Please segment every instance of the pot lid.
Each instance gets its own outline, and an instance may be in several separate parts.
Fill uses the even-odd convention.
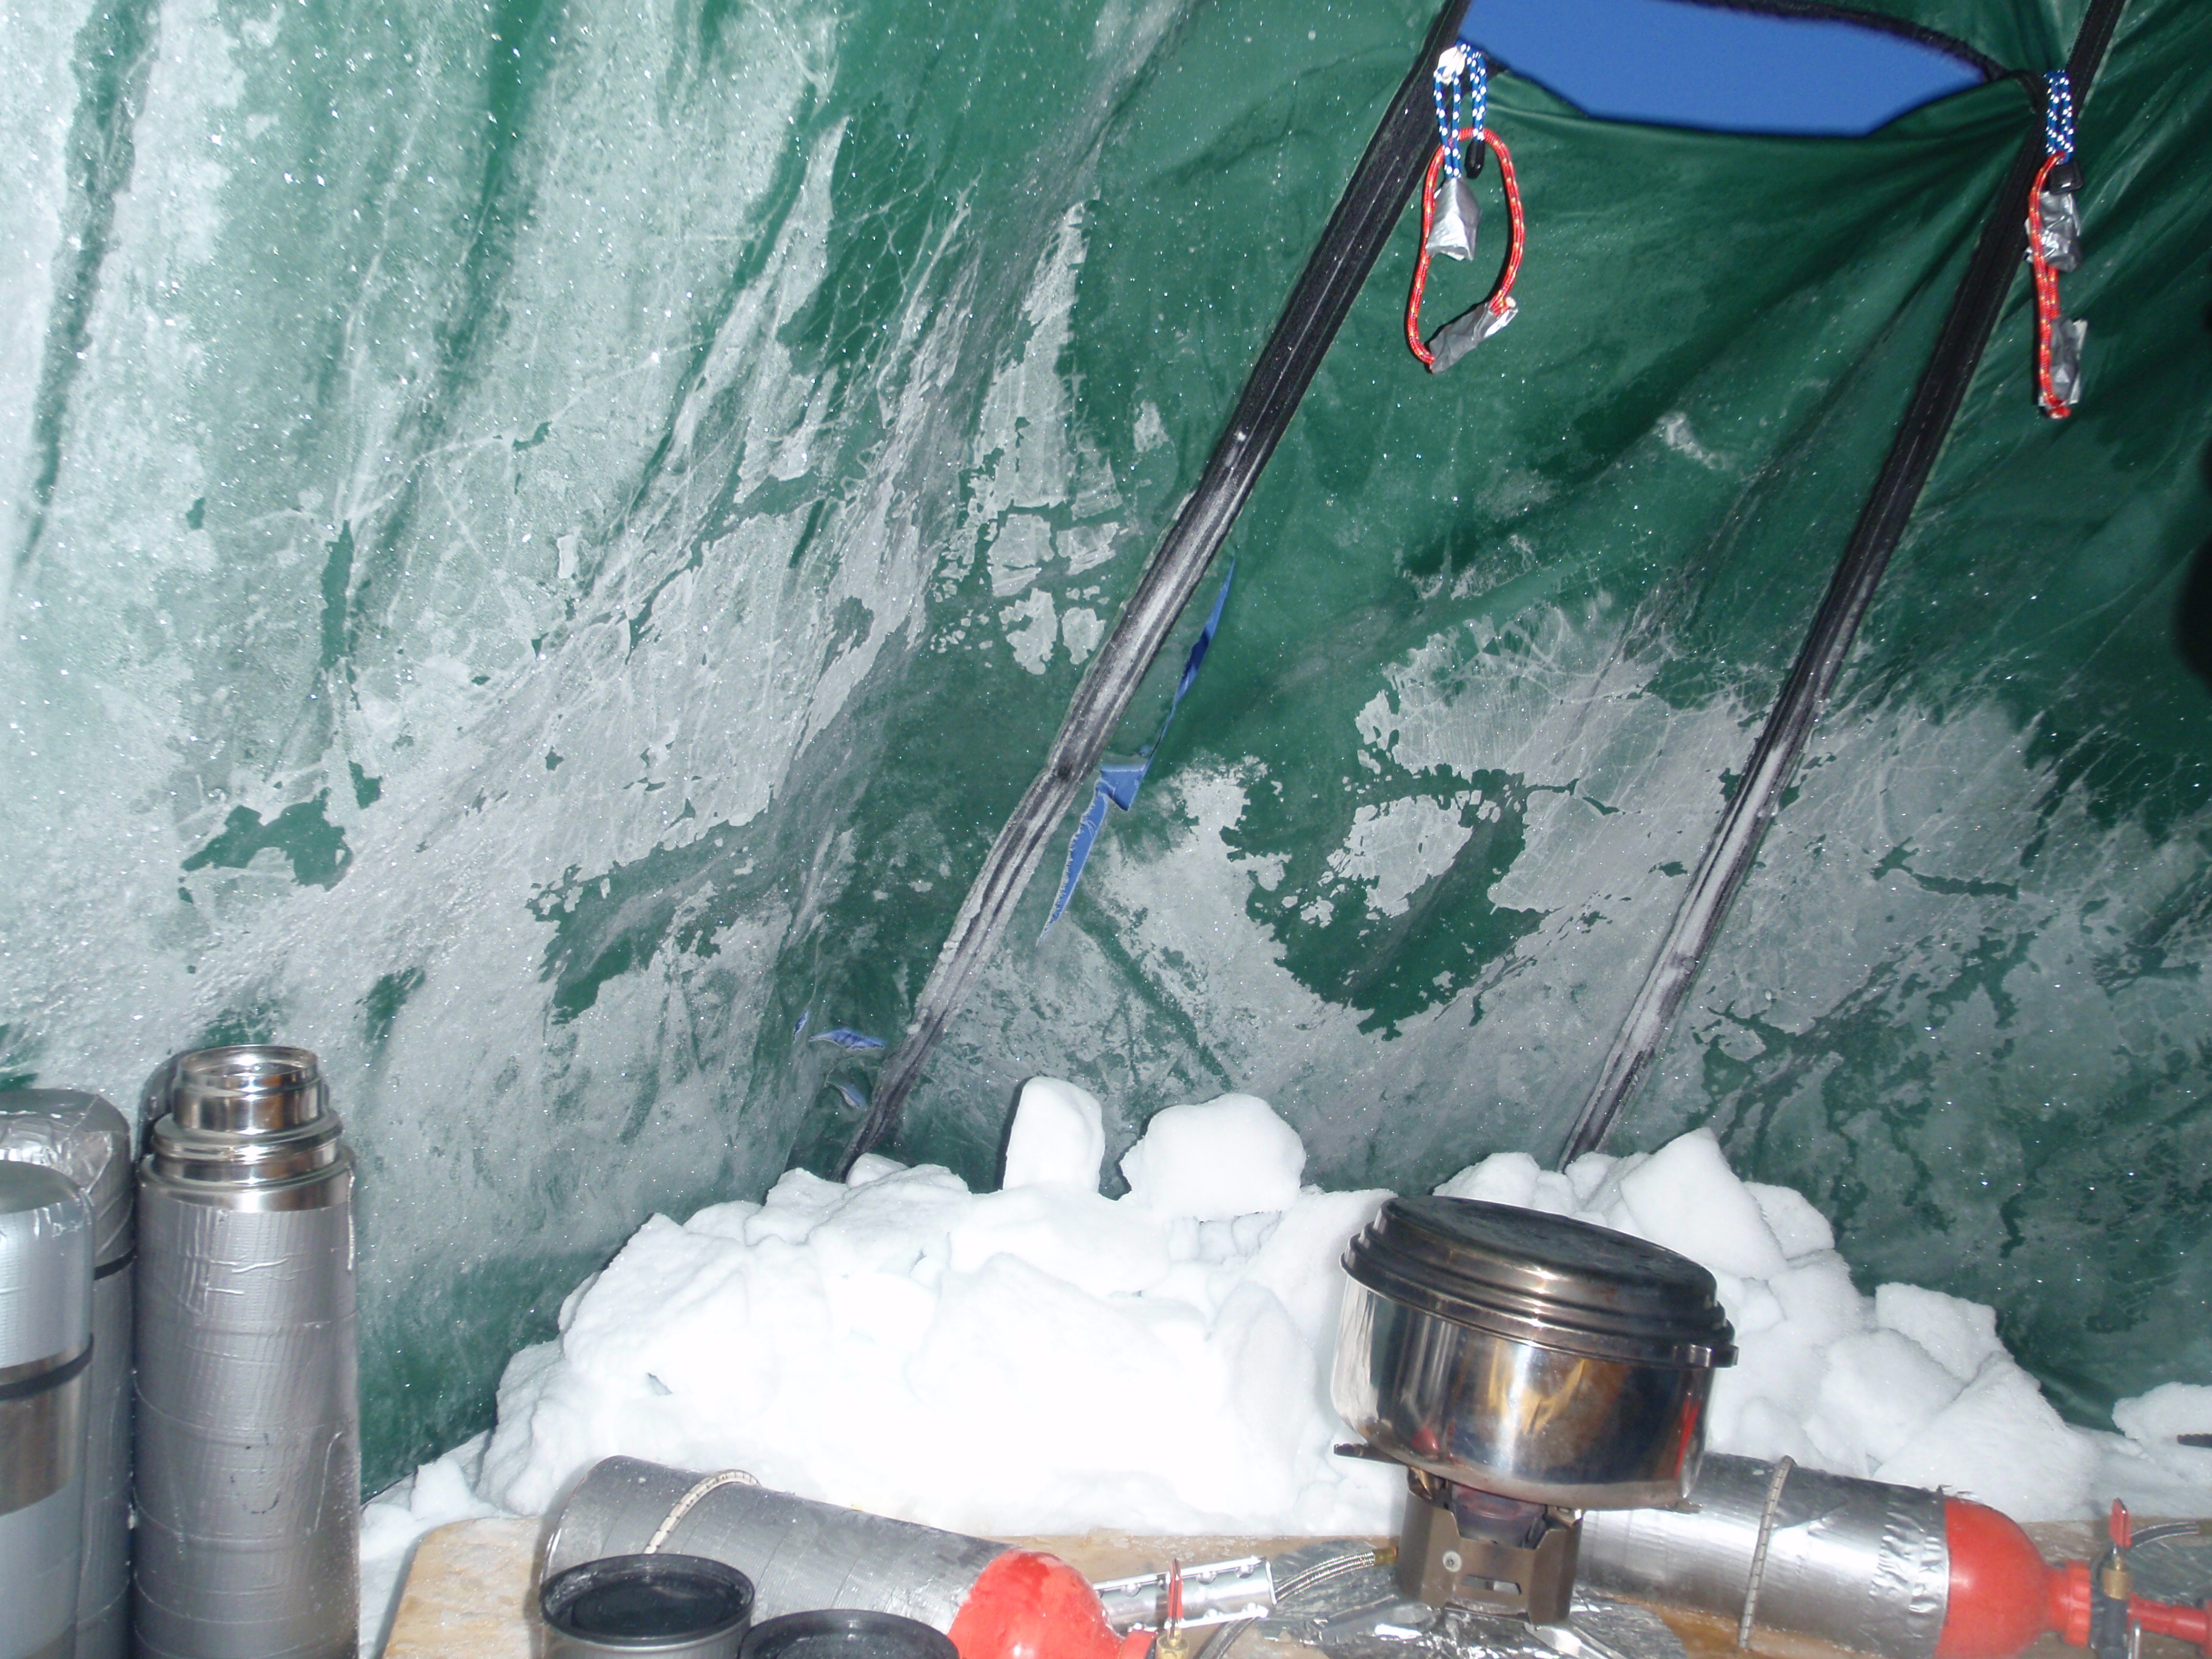
[[[1342,1263],[1353,1280],[1394,1301],[1470,1328],[1575,1354],[1668,1366],[1714,1367],[1734,1364],[1733,1334],[1711,1273],[1683,1255],[1624,1233],[1555,1214],[1470,1199],[1393,1197],[1349,1246]]]

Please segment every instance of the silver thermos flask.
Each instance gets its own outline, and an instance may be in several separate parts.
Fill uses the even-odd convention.
[[[93,1352],[88,1384],[83,1552],[78,1593],[75,1659],[124,1659],[127,1654],[131,1444],[131,1409],[133,1334],[134,1188],[130,1126],[117,1108],[98,1094],[62,1088],[0,1091],[0,1159],[42,1164],[70,1178],[90,1204],[94,1232]]]
[[[74,1642],[83,1528],[86,1404],[93,1348],[92,1316],[93,1230],[89,1208],[74,1182],[53,1170],[27,1163],[0,1162],[0,1659],[71,1659]]]
[[[358,1621],[359,1430],[351,1160],[314,1054],[295,1048],[241,1045],[180,1054],[157,1075],[158,1109],[144,1135],[139,1174],[137,1318],[137,1528],[133,1553],[134,1645],[141,1659],[352,1659]]]

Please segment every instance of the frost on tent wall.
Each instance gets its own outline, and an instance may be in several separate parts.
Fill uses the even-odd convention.
[[[1972,218],[1880,258],[1935,262],[1882,343],[1806,337],[1814,319],[1870,315],[1796,270],[1769,308],[1699,293],[1692,308],[1731,319],[1725,341],[1666,331],[1668,356],[1602,416],[1581,399],[1570,347],[1583,327],[1641,365],[1656,295],[1639,283],[1608,296],[1557,270],[1543,327],[1502,381],[1425,400],[1389,378],[1401,273],[1385,260],[1248,512],[1235,597],[1201,687],[1133,815],[1110,819],[1073,912],[1040,949],[1021,925],[921,1087],[910,1147],[975,1175],[995,1113],[1025,1070],[1060,1071],[1132,1111],[1109,1131],[1126,1146],[1151,1102],[1236,1088],[1267,1096],[1304,1134],[1322,1180],[1408,1188],[1441,1177],[1476,1149],[1555,1150],[1747,753],[1880,456],[1859,447],[1905,397]],[[2101,303],[2125,321],[2095,418],[2057,431],[2021,395],[2028,313],[2009,312],[1832,708],[1620,1148],[1651,1147],[1708,1121],[1750,1173],[1814,1194],[1867,1277],[1934,1284],[2001,1310],[2014,1349],[2077,1424],[2159,1382],[2212,1375],[2207,1169],[2212,1167],[2212,1053],[2202,1034],[2212,911],[2212,705],[2173,650],[2177,584],[2212,530],[2201,469],[2212,434],[2193,374],[2204,337],[2199,277],[2155,229],[2181,202],[2124,158],[2178,155],[2181,133],[2130,116],[2185,89],[2171,41],[2207,42],[2204,18],[2136,16],[2085,117],[2112,167],[2100,207],[2128,291]],[[1528,155],[1571,237],[1607,198],[1607,136],[1530,124]],[[1705,243],[1743,292],[1804,252],[1747,245],[1741,223]],[[1946,204],[1989,199],[1957,153],[1932,167]],[[1774,181],[1731,177],[1716,198],[1737,216]],[[1640,273],[1669,267],[1679,243],[1622,259]],[[1109,204],[1088,220],[1097,240],[1121,240]]]
[[[487,1418],[500,1358],[549,1326],[557,1296],[650,1212],[766,1188],[839,1055],[787,1040],[805,1008],[875,1016],[881,927],[930,938],[995,802],[956,770],[863,800],[903,716],[948,732],[980,710],[1018,743],[1053,715],[1112,597],[1114,480],[1059,376],[1097,129],[1172,17],[1109,6],[1077,38],[1037,18],[994,37],[1036,68],[983,122],[921,100],[924,64],[967,85],[981,33],[949,23],[920,54],[896,7],[844,19],[829,6],[539,20],[505,40],[478,15],[422,5],[252,9],[156,0],[105,15],[47,8],[0,41],[0,145],[21,205],[0,269],[12,305],[0,343],[6,791],[0,803],[0,1076],[96,1087],[121,1101],[173,1049],[278,1036],[320,1052],[362,1161],[368,1475],[377,1482]],[[962,498],[1006,474],[1009,510],[1049,525],[1032,593],[1069,586],[1068,642],[1042,684],[1013,667]],[[66,161],[98,140],[88,187]]]
[[[0,42],[0,1077],[100,1088],[118,1100],[168,1051],[281,1034],[324,1054],[362,1158],[371,1479],[486,1426],[500,1361],[653,1212],[763,1195],[796,1155],[825,1168],[878,1060],[813,1041],[840,1026],[895,1040],[966,885],[1193,478],[1259,339],[1402,72],[1407,23],[1389,6],[1317,10],[1295,30],[1259,1],[1087,0],[1075,10],[640,7],[507,29],[416,0],[316,8],[144,0],[32,8]],[[1238,586],[1205,683],[1043,949],[1021,924],[932,1066],[898,1151],[983,1185],[1016,1085],[1049,1071],[1105,1101],[1110,1163],[1162,1106],[1248,1091],[1273,1101],[1310,1153],[1306,1175],[1416,1190],[1482,1152],[1549,1152],[1718,807],[1940,317],[1942,280],[2017,137],[2006,88],[1885,140],[1902,163],[1871,178],[1828,151],[1783,170],[1745,140],[1684,140],[1674,150],[1711,190],[1673,189],[1632,133],[1589,127],[1523,85],[1495,90],[1524,129],[1553,246],[1598,226],[1648,283],[1564,260],[1519,368],[1476,396],[1410,371],[1396,334],[1409,245],[1379,266],[1238,532]],[[1905,659],[1964,668],[1925,695],[1893,668],[1806,778],[1745,915],[1655,1097],[1652,1144],[1712,1114],[1753,1174],[1802,1184],[1877,1275],[2026,1310],[2022,1352],[2083,1417],[2192,1364],[2202,1267],[2203,878],[2197,753],[2165,691],[2132,701],[2203,435],[2154,374],[2124,523],[2097,477],[2060,492],[2118,527],[2040,539],[1970,513],[1982,474],[1947,484],[1955,512],[1899,576],[1926,582],[1904,609],[1996,639],[1896,636]],[[2024,707],[2004,680],[2049,613],[1934,602],[2001,552],[2075,628]],[[1790,918],[1816,915],[1864,945],[1867,984],[1826,979]],[[2065,1336],[2092,1323],[2128,1334],[2124,1374],[2084,1375]],[[2096,1272],[2051,1272],[2094,1185]],[[2184,175],[2156,166],[2103,167],[2139,193]],[[1805,238],[1788,203],[1821,199],[1831,242]],[[2197,326],[2148,310],[2150,347]]]

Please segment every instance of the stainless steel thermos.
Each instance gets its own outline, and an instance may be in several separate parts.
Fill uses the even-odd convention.
[[[143,1659],[348,1659],[356,1651],[358,1598],[359,1429],[351,1161],[315,1054],[300,1048],[246,1045],[179,1054],[149,1087],[154,1111],[139,1167],[136,1491],[139,1516],[133,1556],[135,1648]]]
[[[76,1600],[75,1659],[124,1659],[128,1649],[133,1317],[134,1187],[129,1124],[116,1107],[97,1094],[71,1089],[0,1091],[0,1159],[44,1165],[72,1181],[90,1206],[93,1229],[92,1352],[88,1386],[82,1556]]]
[[[0,1659],[69,1659],[73,1651],[83,1527],[85,1413],[92,1352],[93,1227],[90,1212],[75,1183],[58,1173],[31,1163],[0,1162]]]

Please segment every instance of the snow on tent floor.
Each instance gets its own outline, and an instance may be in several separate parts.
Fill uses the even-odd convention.
[[[864,1158],[846,1184],[792,1171],[759,1203],[726,1202],[679,1223],[656,1216],[562,1305],[557,1340],[517,1353],[501,1381],[496,1430],[426,1467],[364,1510],[364,1633],[372,1643],[411,1540],[443,1521],[499,1512],[544,1513],[592,1462],[617,1453],[696,1468],[742,1468],[781,1489],[955,1529],[1004,1535],[1085,1533],[1380,1534],[1395,1530],[1401,1475],[1330,1451],[1346,1432],[1327,1397],[1345,1244],[1389,1194],[1303,1188],[1304,1147],[1264,1102],[1243,1094],[1161,1111],[1120,1165],[1131,1191],[1119,1200],[1098,1194],[1104,1143],[1098,1103],[1069,1084],[1037,1079],[1023,1091],[1000,1192],[975,1194],[946,1170]],[[1587,1156],[1553,1173],[1522,1153],[1497,1154],[1454,1176],[1438,1192],[1569,1214],[1680,1250],[1715,1273],[1741,1356],[1716,1379],[1708,1442],[1714,1449],[1970,1494],[2023,1521],[2077,1518],[2118,1495],[2142,1514],[2212,1514],[2212,1456],[2177,1437],[2212,1425],[2212,1389],[2171,1383],[2115,1408],[2118,1435],[2068,1426],[2001,1345],[1991,1309],[1910,1285],[1858,1292],[1826,1218],[1796,1190],[1741,1182],[1703,1129],[1650,1154]]]

